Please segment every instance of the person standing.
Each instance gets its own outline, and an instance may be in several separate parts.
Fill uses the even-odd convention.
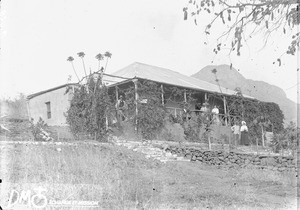
[[[216,105],[215,105],[213,109],[212,110],[213,118],[213,122],[217,124],[219,124],[220,120],[219,119],[219,110]]]
[[[246,122],[244,121],[242,121],[242,125],[240,129],[241,133],[241,145],[245,145],[248,146],[249,144],[248,131],[248,127],[246,126]]]
[[[127,109],[127,105],[123,98],[122,94],[117,102],[116,107],[118,118],[118,120],[122,121],[126,120],[126,113],[125,113]]]
[[[237,120],[236,122],[235,120],[235,125],[232,126],[231,129],[233,132],[235,139],[235,144],[237,147],[240,143],[240,127]]]
[[[207,108],[205,104],[206,103],[203,103],[200,110],[202,113],[206,113],[208,109]]]
[[[206,120],[210,121],[210,111],[208,107],[209,104],[206,102],[204,103],[203,103],[201,108],[200,111],[203,117],[204,115],[206,118]]]

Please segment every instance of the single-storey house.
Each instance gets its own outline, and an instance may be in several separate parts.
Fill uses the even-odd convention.
[[[214,84],[188,76],[179,73],[171,70],[141,63],[136,62],[132,64],[112,74],[113,75],[104,74],[103,80],[109,88],[109,93],[115,92],[114,93],[118,99],[118,94],[121,94],[123,89],[131,85],[135,85],[137,80],[145,80],[152,81],[160,85],[163,91],[167,87],[176,87],[185,90],[192,90],[196,92],[197,103],[201,104],[208,101],[209,105],[218,105],[221,115],[225,116],[226,112],[226,96],[234,95],[236,92],[232,90],[218,86]],[[66,118],[65,114],[68,109],[72,95],[77,84],[66,84],[51,89],[32,94],[27,97],[28,101],[29,116],[35,120],[37,120],[41,117],[48,125],[57,126],[66,126]],[[181,113],[182,109],[176,103],[166,102],[164,105],[170,112],[176,115]],[[209,97],[216,94],[220,95],[222,97]],[[195,109],[195,105],[192,106],[191,110]],[[244,95],[244,97],[253,98],[249,96]],[[66,91],[67,87],[70,91]],[[166,91],[164,94],[168,94]]]

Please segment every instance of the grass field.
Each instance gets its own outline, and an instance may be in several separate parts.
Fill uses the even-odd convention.
[[[0,143],[1,152],[0,173],[2,178],[0,200],[2,207],[6,205],[12,190],[32,190],[36,187],[42,187],[46,189],[45,195],[48,200],[67,200],[98,201],[100,205],[99,209],[291,209],[296,208],[296,173],[281,173],[272,171],[241,169],[222,169],[196,162],[169,162],[165,164],[147,159],[141,154],[110,144],[95,145],[91,144],[61,145],[8,144]]]

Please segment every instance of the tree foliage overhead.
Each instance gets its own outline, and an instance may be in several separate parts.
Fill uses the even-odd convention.
[[[261,32],[265,31],[267,39],[271,33],[279,30],[286,34],[288,30],[292,31],[291,37],[291,42],[287,49],[286,53],[294,56],[298,47],[299,49],[300,34],[299,32],[293,33],[293,29],[297,28],[300,22],[299,5],[299,0],[217,0],[188,0],[188,6],[183,8],[184,15],[184,19],[187,20],[189,15],[193,18],[196,25],[197,25],[198,16],[201,12],[205,12],[211,15],[213,19],[206,25],[205,32],[208,36],[210,33],[210,29],[214,26],[219,19],[223,24],[228,26],[228,29],[219,37],[217,45],[213,52],[218,53],[221,49],[222,37],[231,37],[231,42],[230,51],[236,51],[237,55],[241,54],[241,48],[247,39],[251,38],[257,32]],[[278,58],[279,66],[281,61]]]

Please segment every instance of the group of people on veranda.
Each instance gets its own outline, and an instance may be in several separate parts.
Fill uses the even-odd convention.
[[[211,113],[210,110],[207,105],[209,104],[207,103],[203,103],[201,108],[200,111],[203,115],[206,115],[208,120],[213,120],[211,121],[215,124],[220,124],[221,122],[219,116],[219,109],[215,104],[212,110],[211,109]],[[210,112],[212,115],[208,115]],[[210,117],[212,116],[212,118]]]
[[[235,138],[236,145],[244,145],[248,146],[250,143],[248,135],[248,128],[245,121],[241,121],[241,126],[238,121],[236,121],[234,126],[231,127],[231,131],[232,130],[235,137]],[[219,110],[217,106],[215,105],[211,111],[210,110],[207,105],[208,105],[207,103],[203,103],[201,109],[200,108],[201,113],[205,115],[206,114],[208,119],[211,120],[213,124],[220,124],[221,122],[219,115]],[[212,119],[208,114],[211,113]]]
[[[248,145],[250,144],[248,136],[248,128],[245,121],[241,121],[241,125],[240,126],[238,121],[236,121],[234,125],[231,128],[235,137],[235,141],[236,145]],[[127,116],[127,111],[128,107],[122,95],[121,95],[115,106],[117,111],[117,118],[121,121],[126,121],[128,117]],[[219,110],[216,105],[211,111],[212,115],[212,119],[215,124],[219,124],[220,123],[219,114]],[[200,110],[202,114],[209,113],[210,111],[204,103]]]
[[[236,146],[237,145],[244,145],[248,146],[250,144],[248,134],[248,128],[245,121],[241,121],[241,125],[240,127],[238,120],[237,122],[236,120],[235,125],[232,126],[231,129],[232,130],[235,137]]]

